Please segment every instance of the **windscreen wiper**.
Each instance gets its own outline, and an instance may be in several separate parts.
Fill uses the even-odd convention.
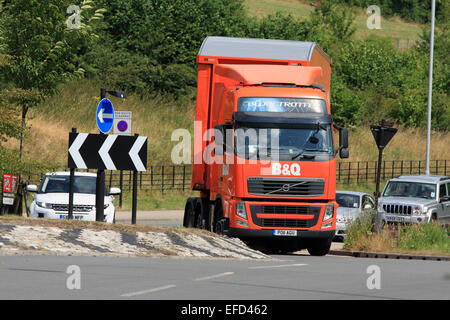
[[[303,153],[306,151],[321,151],[317,149],[302,149],[302,150],[291,158],[291,160],[295,160],[296,158],[301,156],[302,159],[314,159],[315,157],[315,155],[304,155]]]

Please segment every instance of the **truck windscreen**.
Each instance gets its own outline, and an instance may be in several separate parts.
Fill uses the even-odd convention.
[[[320,113],[327,114],[327,109],[326,103],[323,99],[301,98],[274,97],[241,97],[238,101],[238,111],[243,112],[280,112],[303,113]]]
[[[235,152],[238,157],[248,159],[289,160],[313,159],[317,157],[322,158],[334,154],[332,132],[330,125],[314,125],[302,126],[297,128],[281,126],[277,128],[266,126],[250,126],[237,123],[235,130]]]

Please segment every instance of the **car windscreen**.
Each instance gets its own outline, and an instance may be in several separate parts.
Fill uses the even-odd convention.
[[[392,181],[388,183],[388,184],[383,194],[384,197],[412,197],[430,199],[435,199],[436,195],[436,185],[432,184],[422,183],[418,183],[402,181]]]
[[[40,188],[39,193],[69,193],[69,188],[70,176],[45,176]],[[74,193],[91,194],[96,194],[96,177],[82,176],[74,176]],[[105,194],[107,194],[106,187],[105,185]]]
[[[340,207],[353,208],[359,208],[360,204],[359,203],[359,196],[348,194],[341,193],[337,193],[336,196],[336,201],[339,205]]]

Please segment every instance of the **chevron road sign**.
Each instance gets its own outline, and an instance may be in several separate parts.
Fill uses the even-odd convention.
[[[68,167],[72,169],[126,170],[141,171],[146,171],[147,159],[147,137],[140,136],[105,135],[99,134],[77,133],[69,133]]]

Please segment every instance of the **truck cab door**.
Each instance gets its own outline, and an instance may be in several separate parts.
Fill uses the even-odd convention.
[[[217,179],[217,188],[216,192],[220,194],[223,198],[227,200],[231,196],[229,190],[229,184],[230,170],[231,168],[229,158],[233,158],[232,135],[232,123],[224,123],[226,124],[216,126],[216,133],[220,136],[217,141],[215,152],[216,156],[220,158],[220,161],[215,166],[215,171]]]

